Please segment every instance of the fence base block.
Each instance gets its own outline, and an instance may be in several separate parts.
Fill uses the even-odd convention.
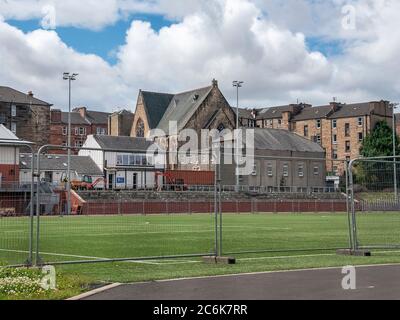
[[[343,250],[338,250],[337,253],[339,255],[353,256],[366,257],[371,257],[372,255],[370,251],[364,250],[359,250],[345,249]]]
[[[233,257],[222,257],[210,256],[206,256],[204,257],[203,258],[203,262],[209,264],[224,264],[231,265],[236,264],[236,259]]]

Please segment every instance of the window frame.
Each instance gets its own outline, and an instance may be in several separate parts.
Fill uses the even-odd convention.
[[[287,163],[283,164],[282,169],[283,173],[282,171],[283,177],[288,178],[290,176],[289,171],[290,171],[289,169],[289,165],[290,164]]]
[[[304,125],[303,131],[304,137],[309,137],[309,126],[308,125]]]
[[[10,131],[15,134],[17,133],[17,122],[13,121],[12,123],[11,121],[10,129],[11,129]]]
[[[17,115],[17,106],[14,104],[12,104],[11,107],[11,117],[16,117]]]
[[[272,178],[273,176],[274,178],[273,169],[273,165],[272,163],[268,163],[267,166],[267,176]]]

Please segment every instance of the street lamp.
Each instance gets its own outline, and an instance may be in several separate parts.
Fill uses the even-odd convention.
[[[69,85],[69,95],[68,128],[68,150],[67,171],[67,180],[68,178],[67,185],[67,215],[71,215],[71,85],[72,81],[75,81],[78,74],[76,73],[70,74],[69,72],[65,72],[63,75],[63,80],[64,80],[68,81]]]
[[[394,188],[395,198],[396,204],[398,201],[398,197],[397,178],[397,174],[396,147],[396,140],[397,135],[396,128],[396,116],[395,111],[399,104],[398,103],[395,103],[391,104],[393,111],[392,123],[393,129],[393,146],[394,166]]]
[[[236,129],[239,130],[240,126],[239,116],[240,118],[239,111],[239,88],[241,88],[244,83],[243,81],[233,81],[233,87],[236,87],[237,99],[237,108],[236,125]],[[239,166],[239,144],[237,140],[236,157],[236,191],[239,192],[240,186]],[[237,131],[238,133],[239,135],[239,131]]]

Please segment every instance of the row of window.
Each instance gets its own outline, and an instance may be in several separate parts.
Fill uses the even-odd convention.
[[[84,143],[83,141],[78,141],[78,140],[74,142],[74,146],[77,148],[82,148]],[[62,144],[62,146],[67,147],[68,145],[67,141],[63,141]]]
[[[297,169],[298,177],[302,178],[303,177],[305,176],[305,165],[303,164],[298,164]],[[287,177],[289,177],[290,173],[289,164],[285,163],[282,167],[282,176],[286,178]],[[274,177],[274,167],[272,163],[268,163],[267,166],[266,173],[268,177]],[[318,166],[314,166],[313,169],[313,174],[317,177],[320,173],[320,167]],[[257,177],[258,173],[258,168],[256,163],[254,166],[252,175]]]
[[[264,121],[265,126],[272,127],[273,125],[273,120],[271,119],[267,120],[265,120],[265,123]],[[282,124],[282,120],[280,119],[278,119],[278,126],[280,127]]]
[[[147,156],[145,155],[117,155],[117,166],[146,166],[148,165]]]
[[[85,136],[87,133],[87,131],[85,127],[77,127],[73,129],[75,135]],[[107,135],[107,129],[103,128],[97,128],[96,130],[96,134],[99,135]],[[67,135],[68,133],[68,127],[64,126],[62,129],[62,133],[63,135]]]
[[[345,137],[350,137],[351,133],[351,127],[349,123],[346,123],[345,126]],[[304,127],[304,136],[307,137],[309,136],[309,127],[310,126],[306,125]],[[363,133],[359,133],[359,138],[361,142],[363,139]],[[337,142],[337,134],[334,134],[334,143]],[[315,136],[320,138],[318,139],[319,143],[321,140],[321,136],[319,135]],[[318,127],[317,125],[317,128],[320,128],[320,126]]]

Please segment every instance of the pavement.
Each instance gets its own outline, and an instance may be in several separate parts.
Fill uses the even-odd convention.
[[[383,265],[379,266],[356,267],[356,290],[343,290],[342,281],[346,275],[342,273],[342,268],[317,269],[282,272],[247,274],[162,281],[131,284],[117,284],[103,290],[88,294],[78,299],[85,300],[208,300],[220,301],[225,300],[400,300],[400,265]]]

